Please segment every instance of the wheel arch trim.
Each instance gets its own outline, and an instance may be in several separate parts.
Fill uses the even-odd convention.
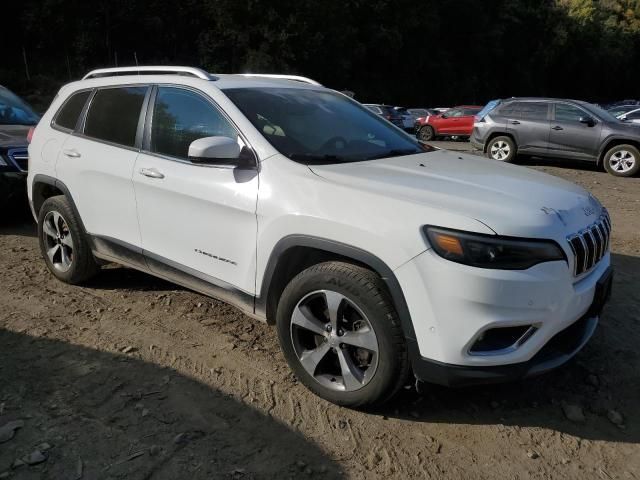
[[[315,249],[356,261],[368,267],[380,275],[390,292],[395,307],[401,322],[404,335],[407,340],[416,340],[415,332],[406,300],[400,284],[392,270],[382,259],[367,251],[357,247],[336,241],[314,236],[299,234],[293,234],[285,237],[278,241],[272,250],[265,268],[260,290],[255,300],[255,313],[261,316],[267,317],[267,303],[275,272],[282,258],[288,250],[298,247]]]
[[[610,136],[603,141],[598,154],[596,161],[598,165],[603,164],[606,153],[613,148],[620,145],[627,144],[631,145],[640,150],[640,140],[635,140],[627,138],[629,137],[618,135],[613,135],[615,136]]]
[[[35,189],[38,184],[44,184],[52,186],[60,190],[70,203],[76,217],[79,220],[82,231],[86,233],[87,232],[72,195],[67,186],[60,180],[48,175],[40,174],[36,174],[33,179],[30,186],[31,190],[31,205],[32,211],[37,222],[40,208],[36,210],[35,199]]]

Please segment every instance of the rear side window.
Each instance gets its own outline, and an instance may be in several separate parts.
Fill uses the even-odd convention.
[[[499,114],[505,116],[512,117],[516,115],[521,106],[521,102],[510,102],[512,103],[503,104],[503,105],[499,110]]]
[[[101,89],[97,91],[88,110],[84,132],[86,136],[130,147],[134,146],[141,108],[148,88],[144,87],[122,87]]]
[[[151,152],[158,153],[188,160],[188,152],[190,144],[197,139],[213,136],[222,136],[237,139],[237,132],[215,106],[201,95],[185,89],[170,87],[159,87],[153,111],[151,133]]]
[[[546,120],[547,118],[548,105],[546,103],[536,102],[525,102],[521,104],[518,113],[518,117],[523,119],[534,120]]]
[[[636,110],[638,111],[633,111],[627,114],[626,115],[626,119],[629,120],[633,120],[640,119],[640,110]]]
[[[73,130],[75,129],[78,119],[82,111],[91,92],[89,91],[82,91],[74,94],[65,102],[56,115],[54,123],[57,126],[68,129]]]

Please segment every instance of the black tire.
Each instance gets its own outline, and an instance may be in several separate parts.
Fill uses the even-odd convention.
[[[604,169],[610,174],[620,177],[632,177],[640,171],[640,151],[635,146],[627,144],[621,144],[609,149],[605,154],[603,158]]]
[[[74,284],[80,284],[91,278],[100,270],[96,262],[80,222],[66,197],[62,195],[49,198],[43,203],[38,216],[38,236],[41,253],[49,269],[54,276],[65,283]],[[45,218],[49,223],[50,219],[55,223],[56,214],[62,218],[62,222],[58,222],[58,231],[62,233],[56,239],[45,232]],[[61,252],[64,248],[69,264],[68,268],[64,268]],[[48,249],[55,248],[56,243],[59,247],[52,260],[47,253]],[[63,239],[70,236],[72,248],[63,246]]]
[[[512,162],[515,160],[517,153],[517,147],[513,139],[508,136],[498,136],[493,138],[487,143],[486,156],[491,159],[508,163]]]
[[[296,376],[304,385],[321,398],[342,406],[357,407],[383,403],[389,399],[405,384],[409,371],[409,363],[406,344],[399,319],[385,284],[378,275],[367,269],[347,263],[335,261],[318,264],[307,269],[296,276],[286,287],[279,301],[276,324],[280,343],[286,360]],[[362,311],[377,338],[377,367],[367,383],[351,391],[338,391],[322,384],[304,368],[296,352],[293,336],[292,316],[299,303],[316,292],[326,290],[340,294]],[[332,348],[324,358],[329,362],[338,361],[338,348],[345,352],[352,348],[340,343],[340,347]],[[317,335],[316,343],[328,343],[321,335]],[[346,320],[346,307],[343,311]]]
[[[417,134],[417,138],[422,141],[430,141],[435,140],[436,135],[433,127],[429,125],[427,125],[420,127]]]

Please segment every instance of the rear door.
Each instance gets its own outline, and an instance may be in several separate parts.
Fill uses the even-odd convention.
[[[132,179],[133,170],[142,133],[142,121],[141,114],[149,88],[143,85],[106,87],[95,90],[89,104],[84,120],[75,133],[69,135],[63,146],[56,165],[57,177],[69,188],[86,229],[92,235],[116,240],[129,246],[140,247],[140,238]]]
[[[590,160],[597,159],[602,124],[597,122],[589,112],[574,104],[558,102],[554,104],[553,118],[551,122],[549,142],[549,153],[563,157]],[[580,118],[588,118],[593,119],[593,123],[581,123]]]
[[[522,153],[537,154],[545,155],[548,151],[549,131],[550,122],[549,117],[550,104],[546,102],[526,101],[508,103],[505,113],[507,132],[511,134],[515,139],[518,146],[518,151]]]

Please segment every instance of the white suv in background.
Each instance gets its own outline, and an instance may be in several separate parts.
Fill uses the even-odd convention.
[[[148,67],[135,69],[103,69],[63,87],[34,132],[29,150],[28,190],[44,259],[54,276],[73,285],[89,279],[105,262],[114,262],[155,275],[235,305],[250,316],[276,325],[284,356],[299,379],[316,394],[338,404],[356,406],[387,400],[405,383],[411,371],[419,380],[451,385],[501,381],[533,375],[554,368],[571,358],[591,337],[611,287],[609,243],[611,224],[605,208],[582,188],[536,171],[426,146],[346,96],[303,78],[269,78],[265,76],[215,75],[187,67]]]

